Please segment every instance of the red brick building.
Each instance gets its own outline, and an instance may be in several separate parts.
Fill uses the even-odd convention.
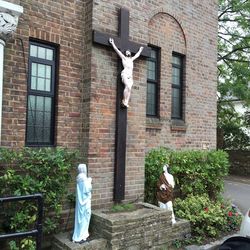
[[[203,1],[194,0],[180,1],[172,0],[168,1],[158,0],[133,1],[67,0],[62,1],[56,0],[6,0],[23,7],[23,13],[20,17],[15,34],[6,41],[4,55],[1,146],[17,148],[28,146],[59,146],[80,149],[89,169],[89,174],[93,179],[93,206],[98,207],[113,203],[116,119],[116,100],[117,78],[120,74],[117,70],[117,54],[110,48],[93,43],[92,35],[94,30],[117,36],[120,7],[129,10],[129,40],[152,48],[150,57],[136,59],[134,67],[134,83],[131,96],[130,107],[127,111],[126,169],[125,176],[125,200],[133,200],[143,195],[144,185],[144,163],[145,153],[152,148],[163,146],[178,150],[183,149],[216,148],[216,88],[217,68],[216,64],[217,54],[217,0]]]

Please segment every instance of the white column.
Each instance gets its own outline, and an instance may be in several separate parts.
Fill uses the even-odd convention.
[[[4,65],[4,49],[6,41],[12,36],[16,29],[18,23],[18,19],[19,17],[23,12],[23,8],[22,6],[10,3],[9,2],[0,0],[0,144],[1,146],[2,128],[2,111],[3,89],[3,73]]]
[[[5,43],[4,41],[0,39],[0,144],[1,142],[1,136],[2,120],[2,104],[3,88],[3,69],[4,49]]]

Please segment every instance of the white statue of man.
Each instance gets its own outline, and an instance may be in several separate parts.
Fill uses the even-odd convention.
[[[88,177],[87,176],[87,169],[86,164],[79,164],[78,167],[78,171],[79,173],[76,179],[77,180],[76,189],[76,197],[75,218],[74,231],[72,239],[73,242],[78,243],[84,243],[87,239],[89,235],[89,234],[88,230],[90,221],[91,213],[91,202],[92,178]]]
[[[159,206],[159,207],[170,210],[172,213],[172,222],[173,224],[176,223],[175,216],[173,210],[173,206],[172,202],[173,198],[173,189],[175,185],[174,179],[172,175],[168,172],[169,164],[168,166],[167,164],[163,166],[163,173],[161,174],[159,179],[157,183],[157,198]]]
[[[110,37],[109,41],[113,47],[117,54],[118,54],[122,61],[123,67],[124,68],[121,73],[122,82],[124,83],[125,87],[123,95],[123,99],[122,102],[123,106],[127,107],[128,108],[129,107],[128,103],[130,98],[132,86],[133,84],[133,61],[139,57],[143,49],[143,47],[140,47],[140,48],[136,54],[132,57],[131,56],[131,52],[128,50],[126,50],[125,55],[117,48],[114,42],[114,39]]]

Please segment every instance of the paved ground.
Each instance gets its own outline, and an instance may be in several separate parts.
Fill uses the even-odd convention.
[[[224,197],[227,198],[231,199],[233,203],[237,205],[242,213],[245,214],[250,207],[250,178],[234,176],[230,176],[226,178],[225,182],[225,186]]]

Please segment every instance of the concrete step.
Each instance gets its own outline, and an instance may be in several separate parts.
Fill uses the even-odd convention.
[[[94,239],[82,244],[74,243],[71,240],[71,234],[69,233],[60,233],[56,235],[55,234],[52,245],[52,250],[107,250],[107,240],[103,239],[104,238]]]

